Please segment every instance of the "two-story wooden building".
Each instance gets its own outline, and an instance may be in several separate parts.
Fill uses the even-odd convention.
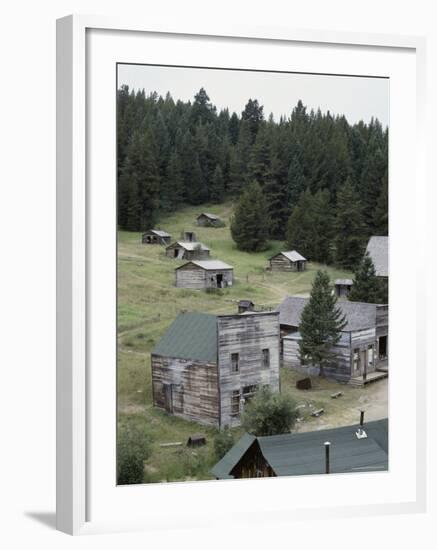
[[[323,370],[327,376],[343,382],[366,382],[373,378],[386,376],[388,365],[388,305],[383,305],[344,301],[339,301],[338,306],[348,322],[341,333],[340,341],[331,349],[335,355],[331,364]],[[281,349],[282,363],[284,367],[291,367],[306,373],[313,374],[313,368],[301,365],[299,354],[299,342],[301,338],[299,331],[300,320],[302,312],[309,299],[301,297],[287,297],[278,307],[281,332]]]
[[[279,391],[279,313],[275,312],[217,315],[187,312],[179,314],[151,353],[153,400],[154,405],[174,415],[202,423],[221,427],[239,425],[241,411],[260,386],[268,386],[274,391]]]

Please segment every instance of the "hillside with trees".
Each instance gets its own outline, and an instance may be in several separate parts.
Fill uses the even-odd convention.
[[[133,92],[125,85],[118,90],[117,112],[118,200],[118,221],[120,229],[140,231],[155,225],[162,214],[178,210],[184,204],[197,205],[222,202],[230,199],[243,202],[240,211],[247,217],[247,189],[255,184],[260,189],[266,225],[261,239],[286,240],[290,248],[295,248],[311,260],[326,263],[334,262],[346,268],[352,268],[361,256],[368,236],[387,234],[388,216],[387,167],[388,163],[388,131],[376,120],[350,125],[345,117],[319,111],[308,111],[300,100],[296,106],[290,105],[290,115],[277,121],[270,115],[266,117],[263,106],[255,99],[249,99],[242,113],[231,113],[226,109],[218,110],[202,87],[191,102],[175,101],[168,92],[164,98],[153,92],[147,96],[144,90]],[[250,222],[238,220],[233,221],[238,235],[243,234],[238,228],[250,226]],[[236,244],[243,250],[250,250],[252,245],[242,242]],[[257,249],[265,245],[256,239]]]

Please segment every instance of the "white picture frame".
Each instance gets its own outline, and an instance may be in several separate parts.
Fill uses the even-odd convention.
[[[103,488],[115,463],[115,455],[105,460],[92,450],[97,438],[101,449],[113,449],[114,416],[105,416],[102,412],[115,411],[113,388],[116,381],[98,384],[102,406],[95,411],[98,366],[99,342],[113,331],[111,315],[100,307],[114,289],[113,277],[96,292],[95,254],[102,254],[101,270],[114,263],[111,273],[115,273],[115,251],[110,244],[97,252],[95,242],[114,220],[113,211],[115,194],[110,190],[97,215],[91,182],[95,178],[94,135],[89,133],[90,117],[94,116],[91,82],[108,83],[104,67],[112,65],[114,53],[108,43],[117,48],[116,35],[127,44],[118,61],[132,62],[134,53],[139,59],[138,41],[145,37],[158,41],[162,49],[162,58],[179,64],[183,49],[173,47],[179,41],[204,41],[213,56],[225,55],[226,45],[234,44],[233,56],[237,65],[239,48],[244,62],[244,49],[257,46],[258,50],[293,47],[335,52],[336,59],[325,72],[332,72],[334,66],[344,66],[343,74],[350,74],[354,59],[351,53],[361,51],[363,67],[366,56],[387,55],[379,68],[371,59],[375,74],[383,73],[392,62],[394,88],[404,87],[402,97],[392,90],[391,103],[393,145],[390,155],[390,173],[399,176],[401,197],[404,178],[411,177],[415,180],[415,202],[408,232],[401,227],[405,203],[393,195],[390,199],[390,213],[394,227],[399,229],[391,258],[391,271],[395,270],[402,245],[416,243],[419,266],[423,264],[423,246],[415,240],[424,223],[419,214],[425,200],[423,95],[424,89],[425,40],[419,37],[344,33],[276,28],[182,28],[104,17],[73,15],[57,21],[57,373],[57,529],[70,534],[136,529],[209,524],[199,505],[213,490],[218,506],[227,500],[246,499],[245,513],[238,516],[238,510],[228,506],[227,515],[235,521],[256,521],[257,517],[272,520],[289,516],[295,518],[424,511],[426,499],[425,435],[426,431],[425,371],[424,288],[416,282],[414,294],[407,299],[406,307],[414,317],[414,349],[409,350],[415,369],[409,397],[414,406],[414,415],[403,418],[401,409],[390,431],[390,444],[393,449],[403,440],[402,426],[410,431],[407,449],[391,469],[392,483],[369,477],[364,480],[367,486],[380,487],[383,494],[379,500],[344,498],[353,483],[349,478],[333,476],[311,480],[312,485],[326,494],[334,491],[340,495],[332,507],[321,502],[316,506],[305,500],[305,485],[310,478],[264,480],[262,487],[255,481],[225,482],[188,484],[174,484],[115,488],[115,468],[112,484],[107,493]],[[409,128],[397,124],[396,109],[404,107],[405,98],[414,98],[407,116]],[[110,130],[99,146],[103,156],[110,151],[115,123],[115,111],[108,123]],[[176,504],[189,494],[191,514],[176,514]],[[283,498],[281,487],[291,488],[302,496],[294,504]],[[393,488],[405,472],[405,484],[410,483],[402,498]],[[402,153],[414,141],[416,158],[402,160]],[[170,495],[175,504],[160,521],[164,501]],[[390,398],[391,414],[398,401],[392,384]],[[403,282],[399,279],[389,293],[396,297]],[[395,325],[400,309],[393,300],[391,306]],[[110,318],[95,332],[98,316]],[[100,52],[107,58],[97,65],[93,55]],[[101,108],[109,112],[111,99],[101,101]],[[96,480],[96,462],[103,473],[99,485]],[[407,143],[402,142],[405,128],[412,132]],[[145,508],[151,497],[155,500],[153,507]],[[94,31],[107,42],[92,38]],[[402,339],[402,327],[393,328]],[[405,381],[395,376],[401,389]],[[109,171],[116,168],[108,159]],[[390,61],[388,52],[399,59]],[[409,59],[403,65],[401,55]],[[108,379],[115,373],[108,369]],[[281,64],[279,55],[274,62]],[[109,346],[108,355],[115,350]],[[275,494],[275,505],[270,504]]]

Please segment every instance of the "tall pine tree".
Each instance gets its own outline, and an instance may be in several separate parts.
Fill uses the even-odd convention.
[[[252,252],[265,250],[268,245],[268,219],[262,190],[257,182],[252,182],[246,188],[241,195],[236,205],[231,223],[231,235],[236,244],[238,249],[245,251]]]

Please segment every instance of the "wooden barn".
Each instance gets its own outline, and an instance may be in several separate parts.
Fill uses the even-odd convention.
[[[367,246],[366,251],[372,259],[375,269],[376,274],[378,277],[387,278],[389,275],[389,268],[388,264],[389,254],[389,236],[372,236],[369,240]]]
[[[233,479],[324,474],[329,473],[343,473],[385,471],[388,469],[388,418],[359,424],[306,432],[257,437],[246,433],[211,470],[216,479]]]
[[[193,260],[199,260],[204,259],[209,257],[210,253],[210,249],[202,243],[195,241],[194,242],[188,241],[177,241],[167,246],[165,252],[167,257],[176,259]]]
[[[347,323],[341,334],[341,338],[337,345],[332,348],[335,357],[330,365],[324,369],[326,376],[342,382],[347,382],[359,384],[387,376],[388,368],[388,306],[346,301],[339,301],[338,305],[346,319]],[[301,365],[299,357],[299,342],[301,338],[299,331],[300,318],[303,310],[309,299],[300,297],[287,297],[280,305],[278,309],[280,316],[282,366],[296,369],[307,374],[318,374],[310,367]]]
[[[199,289],[218,288],[225,288],[233,285],[233,267],[219,260],[211,260],[195,261],[193,260],[175,269],[175,286],[179,288]]]
[[[213,214],[209,213],[203,212],[196,218],[196,222],[198,226],[209,227],[224,227],[225,223],[217,216]]]
[[[142,244],[148,244],[169,245],[171,242],[171,235],[165,231],[152,229],[143,233],[142,238]]]
[[[353,281],[350,279],[336,279],[334,285],[336,297],[347,297],[349,294],[353,284]]]
[[[245,405],[253,396],[259,387],[268,386],[275,392],[279,392],[279,312],[251,313],[240,315],[218,315],[186,312],[178,316],[161,339],[151,354],[153,403],[157,407],[189,420],[220,427],[239,425],[241,413]]]
[[[307,260],[300,254],[297,251],[293,250],[294,251],[280,252],[269,259],[269,264],[270,270],[275,271],[287,271],[300,272],[306,270],[306,264]]]

